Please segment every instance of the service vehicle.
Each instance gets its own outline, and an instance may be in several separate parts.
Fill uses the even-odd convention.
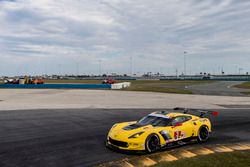
[[[33,84],[44,84],[44,80],[40,78],[34,78],[36,79],[32,79],[30,83]]]
[[[5,84],[19,84],[19,79],[17,78],[5,78],[4,81]]]
[[[102,83],[105,84],[115,84],[117,81],[113,79],[105,79],[105,81],[104,79]]]
[[[196,109],[174,108],[173,111],[156,111],[142,118],[141,120],[137,121],[118,123],[114,124],[110,130],[107,137],[106,144],[108,147],[121,150],[132,151],[154,152],[160,149],[177,145],[182,145],[194,140],[200,142],[206,142],[209,138],[209,136],[212,131],[212,127],[209,115],[215,116],[219,115],[217,111],[212,111]]]

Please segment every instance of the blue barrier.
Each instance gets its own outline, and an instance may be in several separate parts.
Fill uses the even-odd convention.
[[[17,89],[111,89],[111,85],[109,84],[37,84],[39,85],[33,84],[0,84],[0,88]]]

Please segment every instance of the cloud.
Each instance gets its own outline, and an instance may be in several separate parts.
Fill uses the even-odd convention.
[[[163,72],[169,74],[175,74],[176,67],[179,72],[183,72],[183,52],[187,50],[188,62],[187,67],[193,74],[202,71],[212,72],[222,68],[229,73],[235,72],[232,66],[242,67],[246,71],[250,71],[249,63],[250,59],[249,53],[250,31],[249,9],[250,2],[246,0],[239,1],[233,0],[206,0],[202,1],[196,0],[183,1],[161,0],[154,1],[148,0],[98,0],[94,1],[84,0],[73,1],[61,0],[56,1],[46,0],[27,0],[17,1],[0,0],[0,59],[6,64],[0,67],[1,75],[14,75],[27,73],[31,74],[40,73],[58,73],[58,65],[63,67],[61,73],[76,73],[76,62],[81,67],[79,72],[95,74],[99,72],[98,61],[102,60],[102,72],[109,72],[130,73],[130,60],[132,56],[133,71],[142,73],[147,72]],[[13,64],[18,68],[9,69]]]

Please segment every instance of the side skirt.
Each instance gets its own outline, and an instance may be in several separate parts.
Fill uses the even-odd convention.
[[[187,138],[180,140],[169,143],[168,143],[160,148],[163,150],[166,149],[179,147],[185,145],[193,144],[197,143],[197,137],[191,137]]]

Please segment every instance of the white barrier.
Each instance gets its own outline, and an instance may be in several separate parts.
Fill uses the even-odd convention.
[[[130,86],[131,84],[131,82],[124,82],[120,83],[114,84],[111,85],[111,89],[122,89]]]

